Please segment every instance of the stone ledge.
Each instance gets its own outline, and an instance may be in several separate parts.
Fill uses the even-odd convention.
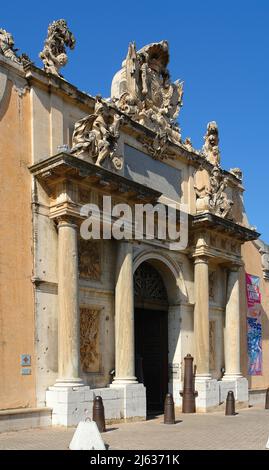
[[[2,416],[19,415],[23,414],[42,413],[42,414],[51,413],[52,411],[52,409],[48,407],[38,407],[36,408],[26,408],[12,409],[0,410],[0,419],[2,419]]]
[[[52,422],[52,409],[47,407],[43,408],[31,408],[23,409],[1,410],[0,413],[0,432],[4,432],[15,431],[23,429],[51,426]]]

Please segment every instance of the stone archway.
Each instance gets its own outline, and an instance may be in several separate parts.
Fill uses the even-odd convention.
[[[150,412],[158,412],[163,410],[163,405],[166,394],[168,390],[168,298],[165,286],[162,278],[157,269],[148,262],[142,262],[134,273],[134,296],[135,340],[135,374],[139,382],[144,384],[146,388],[147,404],[147,410]]]
[[[158,250],[145,250],[137,255],[134,259],[133,265],[134,279],[134,292],[137,288],[135,274],[142,265],[150,265],[157,273],[162,282],[163,288],[160,287],[160,283],[156,283],[156,275],[153,276],[153,282],[149,282],[148,290],[151,295],[151,299],[139,299],[137,295],[134,295],[135,311],[135,317],[138,308],[144,308],[148,312],[166,312],[166,317],[167,343],[168,347],[166,363],[168,367],[168,374],[166,374],[166,383],[162,390],[168,390],[174,393],[178,393],[180,386],[181,348],[180,338],[181,330],[183,309],[182,305],[188,303],[188,295],[181,267],[168,253],[164,253]],[[189,314],[185,312],[183,323],[189,318]],[[162,289],[166,292],[166,297],[164,300],[164,295]],[[177,403],[179,399],[176,394]],[[154,321],[154,315],[151,320]]]

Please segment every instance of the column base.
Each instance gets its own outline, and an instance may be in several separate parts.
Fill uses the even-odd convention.
[[[195,389],[198,393],[196,400],[196,412],[205,412],[210,411],[210,409],[219,405],[219,390],[218,381],[209,377],[211,376],[206,375],[200,375],[195,377]]]
[[[119,383],[115,381],[110,386],[111,389],[117,390],[121,390],[123,393],[123,412],[122,417],[126,420],[130,419],[137,420],[146,420],[146,416],[147,412],[146,407],[146,389],[144,385],[140,383]]]
[[[241,375],[235,376],[237,375],[227,374],[223,378],[219,383],[220,391],[220,401],[223,402],[225,401],[227,397],[228,391],[234,391],[235,400],[239,402],[248,402],[249,398],[248,385],[248,380]]]
[[[55,384],[54,387],[81,387],[85,386],[85,385],[82,379],[78,378],[74,379],[57,379]]]
[[[46,393],[46,406],[52,408],[52,425],[73,426],[77,425],[81,420],[85,420],[86,417],[91,417],[92,413],[93,393],[88,386],[65,386],[62,384],[50,387],[49,388]]]
[[[93,403],[95,396],[101,396],[103,400],[106,423],[124,420],[138,421],[146,419],[146,390],[143,384],[137,384],[113,385],[105,388],[92,389],[88,386],[73,387],[67,386],[53,386],[48,389],[46,393],[46,406],[52,409],[52,425],[71,426],[76,426],[80,421],[84,421],[87,417],[92,418]]]
[[[137,378],[134,376],[132,377],[115,377],[111,385],[114,385],[114,383],[117,387],[117,385],[134,384],[138,384]]]

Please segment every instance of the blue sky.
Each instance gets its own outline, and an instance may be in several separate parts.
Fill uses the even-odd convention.
[[[262,234],[262,238],[269,243],[269,233],[267,192],[269,185],[269,153],[268,148],[269,116],[269,0],[210,0],[134,1],[83,1],[75,2],[47,0],[44,4],[31,0],[24,2],[14,0],[11,4],[2,2],[0,26],[11,32],[15,39],[16,47],[28,54],[37,65],[42,66],[37,54],[42,50],[48,23],[55,19],[66,18],[77,40],[75,51],[69,51],[69,63],[62,71],[66,79],[82,90],[94,95],[98,93],[105,97],[109,96],[112,77],[119,68],[126,55],[128,43],[134,40],[139,48],[146,44],[164,39],[168,40],[170,45],[170,72],[173,80],[184,79],[184,104],[179,119],[183,138],[190,136],[195,147],[202,148],[207,121],[216,120],[219,127],[223,168],[240,167],[244,173],[245,205],[250,221]]]

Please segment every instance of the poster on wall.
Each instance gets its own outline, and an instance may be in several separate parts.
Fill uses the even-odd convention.
[[[248,354],[248,375],[253,376],[262,375],[262,333],[261,316],[262,312],[261,305],[260,278],[246,273],[246,284],[247,304],[248,308],[247,315],[247,332]]]

